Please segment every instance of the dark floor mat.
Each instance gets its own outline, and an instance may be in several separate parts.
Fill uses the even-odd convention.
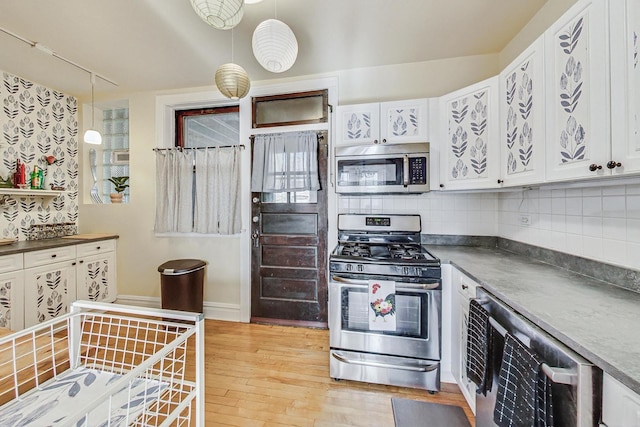
[[[427,427],[470,427],[470,424],[462,408],[457,406],[432,403],[405,399],[397,398],[392,398],[392,405],[395,424],[396,427],[416,427],[420,426]]]

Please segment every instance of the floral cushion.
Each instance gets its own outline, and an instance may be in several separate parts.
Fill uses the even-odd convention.
[[[38,389],[30,392],[19,399],[11,401],[0,408],[0,427],[38,426],[55,426],[71,421],[68,417],[84,406],[88,406],[122,375],[85,368],[66,371],[55,380]],[[76,427],[93,426],[124,426],[128,415],[130,423],[149,405],[157,399],[161,391],[167,388],[168,384],[152,380],[148,380],[137,378],[130,384],[111,394],[111,399],[107,399],[101,404],[76,423]]]

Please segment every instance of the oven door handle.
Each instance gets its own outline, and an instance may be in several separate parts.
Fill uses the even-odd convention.
[[[332,352],[332,356],[339,361],[346,364],[360,365],[365,366],[375,367],[396,369],[417,372],[430,372],[435,370],[439,367],[439,363],[435,363],[427,365],[411,364],[392,364],[379,362],[349,359],[349,358],[336,352]]]
[[[432,290],[436,289],[440,286],[440,282],[432,283],[406,283],[402,282],[401,284],[397,284],[396,290],[421,291]],[[363,288],[368,287],[368,281],[360,279],[351,279],[340,277],[341,276],[332,275],[331,280],[335,282],[352,285]]]
[[[403,185],[405,188],[408,187],[409,183],[409,156],[405,154],[403,160]]]

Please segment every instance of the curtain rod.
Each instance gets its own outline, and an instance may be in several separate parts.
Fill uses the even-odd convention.
[[[325,138],[325,134],[329,133],[328,132],[327,130],[321,130],[323,131],[318,131],[317,134],[318,139],[320,140]],[[256,136],[256,135],[250,135],[249,138],[253,142]]]
[[[238,147],[241,149],[245,149],[245,145],[243,144],[239,144],[237,145],[228,145],[212,147],[188,147],[186,148],[182,147],[160,148],[153,148],[153,151],[164,151],[176,149],[180,151],[187,150],[213,149],[218,148],[229,148]]]

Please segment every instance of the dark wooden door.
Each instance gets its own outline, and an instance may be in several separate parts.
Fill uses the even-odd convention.
[[[321,327],[327,326],[327,163],[328,156],[327,137],[325,136],[318,140],[318,159],[321,190],[314,193],[318,200],[314,200],[313,194],[299,193],[252,193],[252,286],[251,321],[256,322]]]

